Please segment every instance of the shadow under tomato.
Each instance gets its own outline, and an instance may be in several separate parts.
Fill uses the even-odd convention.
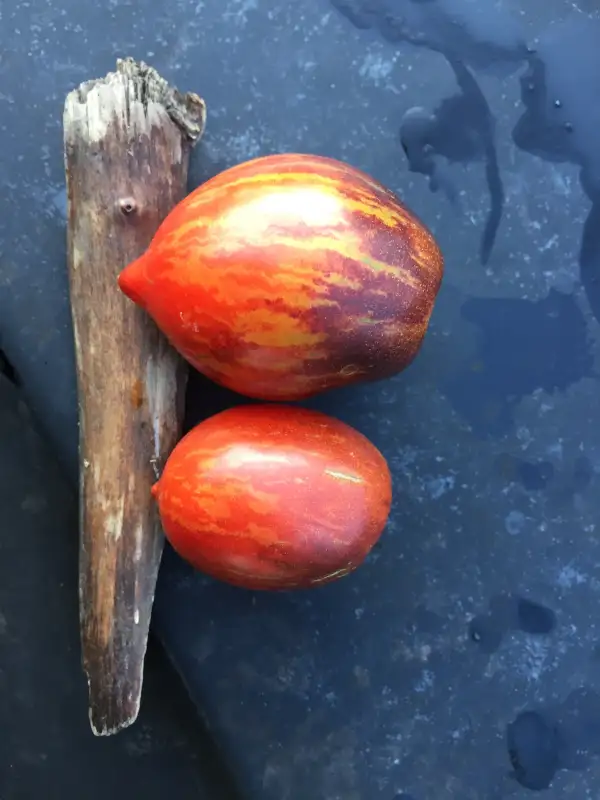
[[[256,402],[235,393],[216,384],[190,367],[186,398],[186,402],[184,422],[184,428],[186,432],[202,421],[228,408],[246,403]]]
[[[393,379],[372,382],[331,390],[299,403],[290,403],[286,405],[299,405],[323,412],[339,419],[360,431],[386,456],[386,450],[392,445],[398,447],[397,427],[405,417],[405,391],[406,381],[402,375]],[[186,432],[203,420],[231,407],[247,404],[255,404],[263,401],[248,398],[218,385],[194,370],[190,370],[186,399],[186,409],[184,428]],[[389,436],[389,428],[394,429],[394,436]]]
[[[208,601],[211,609],[211,630],[226,631],[236,629],[238,638],[245,629],[244,620],[248,623],[248,637],[255,637],[257,626],[264,634],[261,646],[269,649],[307,642],[317,635],[322,638],[320,645],[323,657],[343,646],[339,639],[346,640],[348,629],[356,625],[355,607],[366,586],[377,582],[377,568],[371,556],[354,572],[337,581],[322,586],[303,589],[268,591],[254,591],[233,586],[200,573],[180,558],[168,544],[163,558],[167,568],[161,569],[157,596],[161,598],[156,612],[159,617],[162,609],[172,608],[179,595],[187,601],[176,606],[180,609],[186,608],[186,619],[179,613],[178,626],[195,633],[188,641],[207,634],[206,620],[202,612]],[[347,640],[353,647],[359,642],[355,636]]]

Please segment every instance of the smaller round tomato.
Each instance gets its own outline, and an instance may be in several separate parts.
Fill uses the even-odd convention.
[[[386,460],[369,440],[346,424],[321,413],[293,407],[255,404],[227,410],[200,423],[178,443],[166,464],[161,477],[153,489],[165,534],[177,553],[197,569],[226,582],[249,589],[288,589],[320,585],[344,576],[359,566],[380,536],[388,518],[391,502],[391,479]]]

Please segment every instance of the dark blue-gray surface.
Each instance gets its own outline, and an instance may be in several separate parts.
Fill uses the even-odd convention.
[[[152,643],[146,660],[145,701],[137,725],[117,737],[100,740],[92,736],[86,716],[86,685],[80,663],[77,602],[77,522],[75,486],[70,485],[32,423],[31,415],[14,385],[7,379],[4,361],[0,363],[0,797],[4,800],[83,798],[87,800],[127,800],[132,797],[161,800],[172,794],[183,800],[231,800],[238,797],[226,779],[209,737],[200,730],[185,694],[160,649]]]
[[[14,364],[33,408],[71,470],[75,459],[75,395],[64,260],[64,199],[60,116],[65,93],[77,82],[104,73],[124,54],[146,59],[182,88],[200,91],[209,103],[209,128],[194,160],[194,183],[239,160],[278,150],[302,150],[336,156],[368,171],[399,194],[434,231],[446,256],[446,277],[422,354],[406,373],[392,381],[324,397],[313,403],[356,425],[382,449],[394,470],[394,512],[380,546],[357,575],[308,593],[260,596],[207,581],[167,554],[156,609],[156,627],[251,799],[300,800],[527,798],[534,789],[550,799],[597,797],[600,791],[600,647],[596,621],[600,598],[598,369],[600,302],[600,84],[600,23],[592,0],[531,5],[515,0],[287,0],[159,1],[88,3],[33,2],[0,11],[5,46],[0,59],[0,175],[5,191],[0,199],[0,345]],[[195,379],[188,400],[190,421],[235,399]]]

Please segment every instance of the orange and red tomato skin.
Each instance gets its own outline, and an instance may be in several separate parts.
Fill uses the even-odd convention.
[[[334,580],[359,567],[377,540],[386,524],[391,502],[391,479],[385,459],[365,437],[344,423],[322,414],[292,406],[241,406],[213,416],[192,430],[176,447],[154,489],[165,533],[175,550],[197,569],[227,582],[247,588],[284,589],[314,586]]]
[[[356,169],[316,156],[270,156],[232,168],[192,192],[163,223],[147,253],[120,275],[121,289],[146,308],[179,351],[200,371],[216,381],[247,396],[269,400],[299,400],[340,385],[390,376],[409,365],[420,347],[441,281],[444,262],[431,234],[393,194]]]
[[[186,197],[163,222],[146,252],[121,272],[118,285],[129,298],[144,308],[183,357],[206,377],[247,397],[272,401],[298,401],[333,388],[392,376],[409,366],[421,347],[443,277],[443,257],[429,229],[390,191],[363,172],[333,159],[301,154],[283,154],[252,160],[219,174]],[[389,515],[392,491],[389,469],[383,455],[360,433],[335,419],[293,406],[246,406],[218,414],[197,426],[175,448],[153,490],[165,532],[175,550],[196,568],[228,583],[253,589],[287,589],[315,586],[335,580],[359,567],[381,534]]]

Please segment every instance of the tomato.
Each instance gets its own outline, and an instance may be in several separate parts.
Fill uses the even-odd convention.
[[[121,290],[152,316],[172,344],[196,369],[218,383],[247,396],[267,400],[298,400],[334,387],[393,375],[410,364],[422,344],[442,278],[444,259],[431,233],[395,195],[364,173],[342,162],[312,155],[288,154],[261,157],[226,170],[192,192],[167,216],[144,255],[124,269],[118,278]]]
[[[166,537],[178,554],[200,571],[232,584],[251,589],[286,589],[317,586],[342,577],[359,566],[383,532],[391,505],[391,479],[386,461],[373,444],[355,429],[322,413],[294,407],[274,405],[243,406],[222,412],[197,425],[177,444],[153,490]]]

